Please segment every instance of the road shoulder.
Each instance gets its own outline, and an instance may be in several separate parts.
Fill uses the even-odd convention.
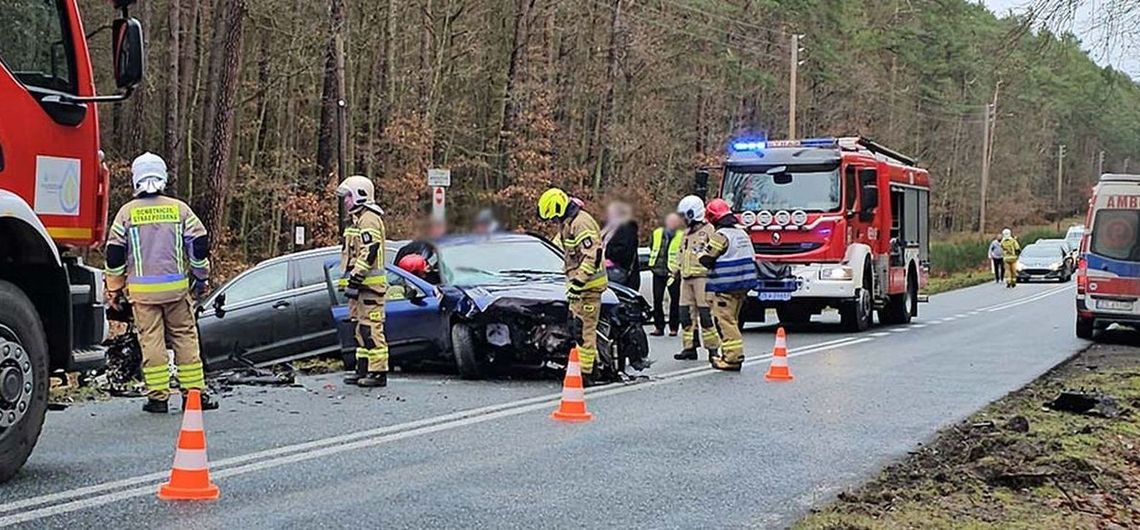
[[[842,492],[833,503],[814,512],[794,527],[804,529],[914,528],[1140,528],[1140,378],[1140,348],[1125,344],[1136,335],[1109,336],[1111,343],[1093,345],[1021,389],[993,403],[962,422],[942,430],[934,439],[854,490]],[[1051,410],[1043,405],[1067,389],[1090,389],[1114,397],[1119,416],[1109,418]]]

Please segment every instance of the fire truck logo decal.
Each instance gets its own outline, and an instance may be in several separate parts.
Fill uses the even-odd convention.
[[[45,156],[36,156],[36,178],[34,204],[35,211],[40,214],[71,216],[79,216],[80,196],[80,159]]]

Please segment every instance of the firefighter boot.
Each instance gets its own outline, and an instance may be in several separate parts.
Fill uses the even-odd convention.
[[[742,363],[728,363],[723,357],[719,356],[714,358],[710,361],[713,368],[724,371],[737,372],[741,372]]]
[[[169,412],[169,406],[167,400],[148,399],[147,402],[142,406],[143,411],[150,413],[165,414]]]
[[[357,385],[361,387],[387,387],[387,372],[369,372],[366,376],[359,379]]]
[[[714,363],[722,358],[722,353],[720,348],[711,348],[707,350],[708,352],[708,359],[710,363]]]
[[[348,373],[343,379],[343,383],[347,385],[358,385],[359,380],[367,376],[367,361],[362,361],[358,358],[357,360],[354,371]]]
[[[686,348],[672,357],[676,360],[698,360],[698,353],[696,348]]]
[[[202,411],[211,410],[217,410],[220,406],[219,402],[212,398],[212,396],[203,389],[200,393],[201,407]],[[182,393],[183,401],[183,410],[185,410],[186,404],[188,401],[188,393]]]

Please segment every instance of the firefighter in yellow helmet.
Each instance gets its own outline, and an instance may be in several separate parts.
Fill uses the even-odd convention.
[[[691,195],[683,198],[678,204],[677,211],[688,224],[682,244],[679,262],[681,282],[680,300],[683,350],[673,357],[678,360],[696,360],[698,356],[696,342],[696,329],[699,322],[701,343],[708,352],[710,362],[718,356],[721,345],[721,340],[712,318],[710,298],[706,291],[708,268],[700,262],[700,258],[706,254],[711,240],[716,233],[716,229],[705,221],[705,205],[699,197]]]
[[[564,268],[567,278],[567,299],[570,305],[571,319],[571,334],[575,337],[583,374],[588,382],[593,382],[594,365],[597,354],[597,328],[601,307],[601,296],[606,291],[608,284],[604,263],[604,254],[599,227],[595,219],[561,189],[551,188],[541,195],[538,202],[539,217],[546,221],[557,220],[560,224],[558,239],[564,250]]]
[[[180,390],[185,393],[192,389],[202,390],[202,408],[208,410],[219,408],[205,391],[204,367],[201,360],[192,297],[200,299],[208,291],[210,241],[206,229],[190,207],[180,200],[163,194],[167,180],[167,167],[162,157],[145,152],[132,162],[132,179],[135,198],[124,205],[114,217],[106,245],[106,280],[112,309],[122,309],[124,286],[128,292],[143,358],[142,372],[148,391],[148,400],[142,410],[153,413],[167,413],[171,381],[166,347],[173,349]]]
[[[368,387],[383,387],[387,385],[387,374],[389,367],[389,352],[384,333],[385,309],[385,297],[387,289],[384,254],[385,250],[385,228],[381,217],[383,211],[374,201],[374,186],[371,180],[362,176],[349,176],[338,186],[337,191],[351,217],[351,222],[345,229],[341,257],[344,292],[349,301],[350,319],[355,323],[356,355],[356,372],[345,378],[345,383]]]

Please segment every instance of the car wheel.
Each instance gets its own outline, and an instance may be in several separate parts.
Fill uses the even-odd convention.
[[[1090,319],[1077,318],[1076,322],[1075,331],[1077,337],[1083,339],[1092,339],[1094,332],[1094,321]]]
[[[47,407],[49,358],[43,327],[31,301],[11,283],[0,281],[0,484],[10,479],[25,462],[35,445],[41,431]]]
[[[649,357],[650,349],[647,336],[642,326],[633,326],[622,335],[620,355],[631,364],[641,360],[647,360]]]
[[[475,345],[474,334],[470,326],[463,323],[455,323],[451,329],[451,339],[452,350],[460,376],[464,379],[479,379],[485,375],[484,367],[477,357]]]

